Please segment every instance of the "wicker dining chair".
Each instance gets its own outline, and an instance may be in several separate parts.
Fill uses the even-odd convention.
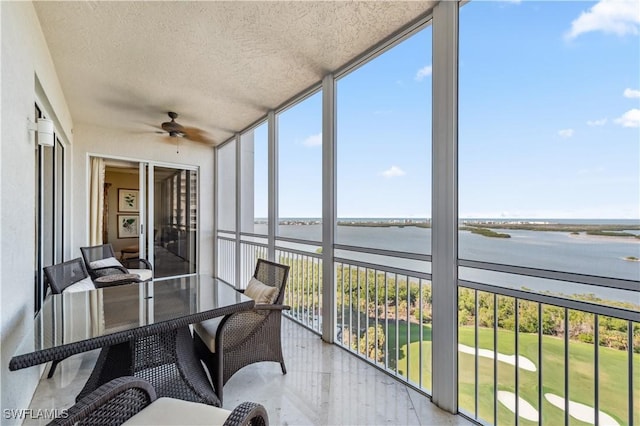
[[[89,275],[82,258],[76,258],[71,260],[43,268],[45,286],[49,287],[52,294],[56,294],[92,290],[97,287]],[[129,276],[122,275],[123,278],[118,280],[112,280],[107,284],[102,284],[101,287],[125,284],[133,282]],[[57,360],[52,362],[47,378],[51,378],[56,370],[57,366],[62,360]]]
[[[136,258],[125,259],[121,261],[116,259],[112,244],[104,244],[102,245],[83,247],[80,248],[86,267],[90,275],[94,280],[101,276],[116,274],[138,274],[143,282],[152,279],[153,273],[151,264],[146,259]]]
[[[43,268],[45,286],[48,286],[53,294],[59,294],[66,291],[69,292],[81,290],[87,290],[96,289],[89,275],[82,258],[76,258],[65,262],[49,266]]]
[[[281,335],[281,323],[282,311],[291,307],[283,305],[289,266],[259,259],[257,263],[253,278],[265,285],[276,289],[272,302],[261,304],[258,300],[253,310],[245,311],[195,324],[193,336],[195,351],[207,367],[212,378],[216,394],[222,403],[223,397],[223,386],[240,369],[253,363],[265,361],[280,362],[282,373],[287,374],[282,352]]]
[[[48,426],[69,426],[77,424],[88,425],[226,425],[243,425],[268,426],[268,416],[264,406],[251,402],[243,402],[231,411],[209,405],[171,398],[158,398],[154,389],[148,381],[131,376],[122,376],[106,383],[83,398],[51,422]]]

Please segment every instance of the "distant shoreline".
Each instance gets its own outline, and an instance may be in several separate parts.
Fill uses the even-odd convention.
[[[546,232],[558,232],[569,233],[569,237],[576,238],[598,240],[626,241],[640,244],[640,235],[636,235],[627,231],[640,230],[640,224],[562,224],[543,221],[489,220],[461,220],[458,228],[462,231],[467,231],[490,238],[509,238],[510,234],[496,232],[496,230],[506,231],[511,230],[522,230]],[[401,219],[390,219],[388,220],[341,220],[337,221],[338,226],[363,227],[396,227],[401,228],[406,227],[431,228],[431,220]]]
[[[509,233],[501,233],[496,230],[507,231],[512,230],[568,233],[571,238],[588,239],[595,241],[609,240],[610,241],[640,243],[640,235],[629,231],[640,231],[640,223],[581,223],[578,218],[573,224],[568,220],[561,223],[550,220],[487,219],[461,219],[459,223],[459,229],[492,238],[510,238]],[[431,218],[401,218],[375,219],[359,218],[347,219],[337,219],[337,226],[342,227],[387,228],[406,228],[411,227],[428,229],[432,227]],[[300,226],[321,225],[323,220],[316,218],[281,218],[278,225],[291,226]],[[255,224],[267,224],[265,219],[256,219]],[[603,218],[603,222],[612,221]]]
[[[569,234],[570,239],[571,238],[583,240],[598,241],[626,242],[631,243],[640,244],[640,239],[635,237],[612,236],[602,235],[592,235],[580,233],[578,234]]]

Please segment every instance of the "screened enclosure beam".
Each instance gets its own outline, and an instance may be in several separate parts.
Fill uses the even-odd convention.
[[[432,140],[432,264],[433,322],[432,342],[433,346],[433,390],[432,401],[439,407],[452,413],[457,413],[457,257],[458,253],[457,240],[458,221],[457,178],[457,151],[458,31],[458,2],[441,1],[434,7],[433,22],[433,58],[432,91],[433,95]]]

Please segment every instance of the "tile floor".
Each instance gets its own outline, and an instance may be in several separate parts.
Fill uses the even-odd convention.
[[[283,320],[283,347],[288,374],[282,376],[279,364],[267,362],[251,365],[236,373],[225,386],[224,407],[231,409],[244,400],[261,402],[266,408],[272,425],[372,425],[376,424],[468,425],[473,424],[462,417],[452,415],[439,409],[425,396],[409,388],[337,346],[323,343],[318,336],[288,320]],[[64,408],[70,406],[89,374],[98,355],[98,350],[72,357],[61,363],[52,379],[42,378],[29,408],[38,409]],[[24,425],[40,425],[38,420],[29,420]]]

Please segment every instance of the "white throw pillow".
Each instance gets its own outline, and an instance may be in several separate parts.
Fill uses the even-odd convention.
[[[90,268],[94,269],[99,268],[114,266],[122,267],[123,266],[118,260],[113,257],[110,257],[106,258],[94,261],[89,264]]]
[[[256,304],[272,304],[277,296],[277,288],[266,285],[260,281],[253,277],[250,280],[244,293],[246,295],[254,300]]]

